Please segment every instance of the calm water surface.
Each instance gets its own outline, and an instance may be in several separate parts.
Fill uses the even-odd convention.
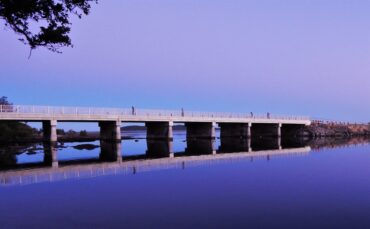
[[[318,142],[310,145],[295,142],[259,141],[246,142],[238,140],[185,142],[185,134],[178,131],[173,142],[148,142],[144,139],[123,140],[120,144],[94,142],[84,143],[59,143],[54,147],[41,144],[16,148],[2,147],[0,162],[0,228],[201,228],[370,228],[370,146],[366,140],[354,140],[355,144]],[[133,133],[133,137],[142,138],[142,133]]]

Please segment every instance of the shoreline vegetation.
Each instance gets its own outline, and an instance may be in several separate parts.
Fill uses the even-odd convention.
[[[289,137],[313,139],[322,138],[349,138],[355,136],[370,136],[370,124],[361,124],[339,123],[331,122],[313,121],[311,125],[298,130],[294,133],[290,133]],[[0,122],[0,143],[31,142],[39,142],[43,140],[42,130],[35,129],[22,122],[12,122]],[[65,142],[77,141],[78,142],[85,142],[99,140],[100,136],[99,131],[89,131],[83,130],[78,132],[73,130],[66,131],[62,129],[57,129],[58,141]],[[144,126],[133,125],[131,126],[120,127],[122,132],[142,132],[146,131],[146,127]],[[173,131],[184,131],[186,130],[184,125],[173,125]],[[134,137],[127,136],[123,136],[122,139],[134,139]]]

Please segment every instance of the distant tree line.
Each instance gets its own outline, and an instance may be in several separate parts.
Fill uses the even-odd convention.
[[[61,135],[72,136],[70,137],[76,136],[78,135],[82,137],[86,137],[88,134],[86,130],[82,130],[79,132],[77,132],[71,129],[66,132],[64,129],[57,129],[57,135]]]

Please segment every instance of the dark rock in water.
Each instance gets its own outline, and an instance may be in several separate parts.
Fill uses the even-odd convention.
[[[81,150],[92,150],[100,147],[98,145],[90,144],[81,144],[79,145],[73,146],[74,149]]]
[[[29,151],[25,154],[30,155],[34,155],[38,153],[32,150],[27,150]]]
[[[122,139],[129,140],[130,139],[134,139],[134,137],[130,136],[123,136]]]
[[[59,145],[55,148],[59,149],[68,148],[68,147],[63,145]]]

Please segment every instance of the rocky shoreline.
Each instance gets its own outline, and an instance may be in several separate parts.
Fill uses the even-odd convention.
[[[364,136],[370,136],[370,124],[356,124],[336,122],[313,121],[311,125],[303,128],[299,134],[300,136],[304,136],[313,138],[332,137],[341,137]]]

